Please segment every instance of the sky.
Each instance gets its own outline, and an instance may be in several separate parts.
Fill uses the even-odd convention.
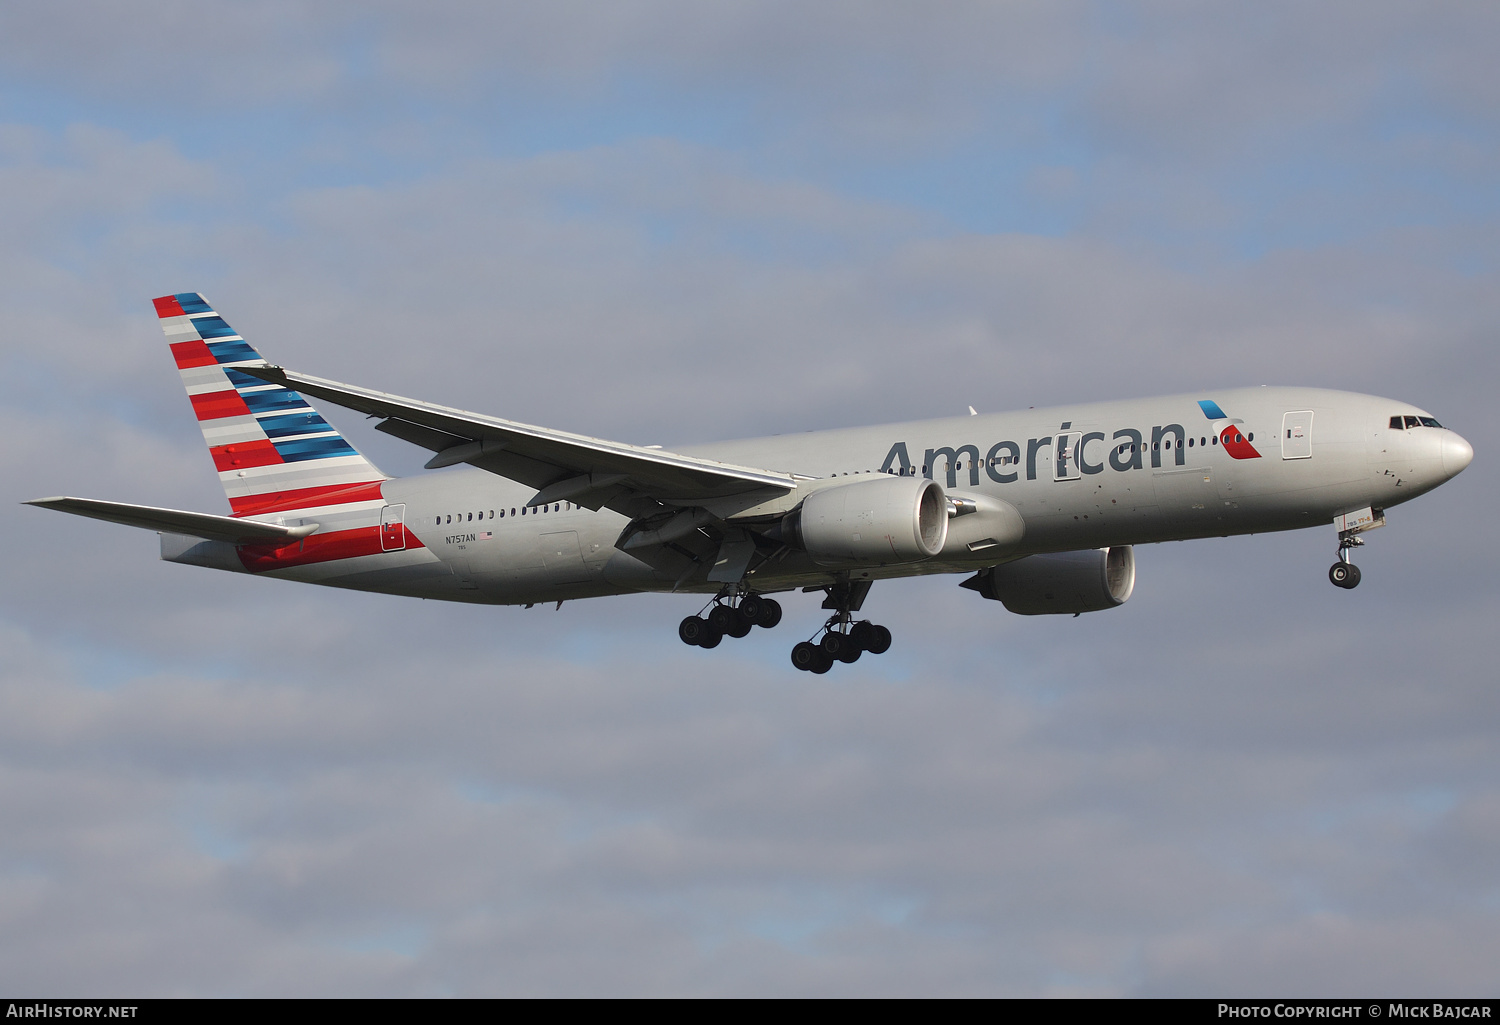
[[[1496,996],[1500,947],[1500,564],[1478,514],[1500,501],[1482,410],[1500,377],[1500,8],[1491,3],[873,2],[376,2],[11,0],[0,8],[0,519],[13,544],[0,599],[0,992],[63,996],[980,995],[1021,996]],[[1016,617],[945,577],[878,584],[864,610],[894,631],[892,651],[820,677],[791,670],[786,650],[821,621],[817,595],[788,595],[782,627],[703,652],[674,635],[699,598],[642,594],[541,608],[455,607],[162,564],[152,534],[19,505],[57,493],[224,513],[227,509],[148,300],[198,290],[267,358],[308,373],[537,424],[640,444],[672,444],[1265,383],[1345,388],[1414,402],[1472,441],[1473,465],[1369,534],[1357,591],[1329,587],[1334,528],[1139,547],[1137,588],[1126,606],[1078,618]],[[333,407],[322,410],[388,474],[417,474],[425,455]]]

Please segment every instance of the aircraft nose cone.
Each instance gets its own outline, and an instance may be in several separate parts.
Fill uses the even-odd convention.
[[[1441,460],[1444,471],[1448,477],[1455,476],[1471,463],[1473,456],[1472,446],[1460,436],[1450,431],[1443,438],[1441,450]]]

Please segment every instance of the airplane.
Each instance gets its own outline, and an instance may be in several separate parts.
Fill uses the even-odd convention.
[[[1350,554],[1391,509],[1450,480],[1473,459],[1471,444],[1424,411],[1404,402],[1335,390],[1268,386],[980,415],[667,448],[626,444],[505,420],[306,375],[267,362],[196,292],[155,298],[155,308],[231,507],[227,516],[70,497],[44,498],[27,504],[157,531],[164,561],[353,589],[457,602],[522,605],[642,592],[687,592],[710,596],[702,611],[679,623],[681,641],[706,649],[781,621],[777,592],[824,592],[828,620],[790,653],[795,668],[816,673],[890,649],[890,629],[857,616],[874,581],[937,573],[969,573],[962,585],[1020,615],[1079,614],[1119,607],[1134,591],[1137,544],[1334,525],[1338,555],[1328,578],[1345,590],[1361,582]],[[376,429],[433,452],[426,469],[463,468],[403,479],[385,476],[308,403],[309,396],[380,419]]]

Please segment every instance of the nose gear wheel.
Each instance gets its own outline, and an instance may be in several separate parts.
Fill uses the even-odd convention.
[[[1352,563],[1350,553],[1353,548],[1364,546],[1365,541],[1353,531],[1344,531],[1339,534],[1338,560],[1329,570],[1329,579],[1335,586],[1346,589],[1352,589],[1358,586],[1361,576],[1359,568]]]
[[[1334,563],[1329,572],[1329,579],[1336,586],[1347,589],[1352,589],[1359,584],[1361,577],[1360,569],[1351,563],[1341,562]]]

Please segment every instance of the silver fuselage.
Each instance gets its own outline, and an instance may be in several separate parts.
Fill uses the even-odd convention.
[[[1031,554],[1324,526],[1343,513],[1367,507],[1386,510],[1440,485],[1468,464],[1473,449],[1445,428],[1392,429],[1391,417],[1428,415],[1407,403],[1341,391],[1261,386],[1210,393],[1227,419],[1211,420],[1195,395],[1109,402],[673,447],[683,454],[796,474],[806,491],[876,473],[923,475],[942,483],[950,498],[973,500],[979,515],[952,519],[946,544],[937,557],[909,564],[856,568],[854,575],[872,579],[971,571]],[[536,491],[480,469],[463,468],[384,482],[382,515],[404,526],[403,547],[379,554],[264,570],[267,575],[337,586],[445,600],[502,604],[543,602],[651,590],[718,591],[705,566],[694,566],[689,548],[676,564],[652,563],[615,548],[628,519],[607,509],[594,511],[564,502],[525,510]],[[833,583],[836,573],[793,550],[754,566],[743,585],[760,593]],[[229,545],[163,536],[163,558],[243,571]],[[1020,513],[1025,529],[1000,544],[983,545],[992,512],[1004,506]],[[728,518],[768,512],[750,508],[720,511]],[[1229,447],[1217,440],[1227,428],[1242,439]]]

